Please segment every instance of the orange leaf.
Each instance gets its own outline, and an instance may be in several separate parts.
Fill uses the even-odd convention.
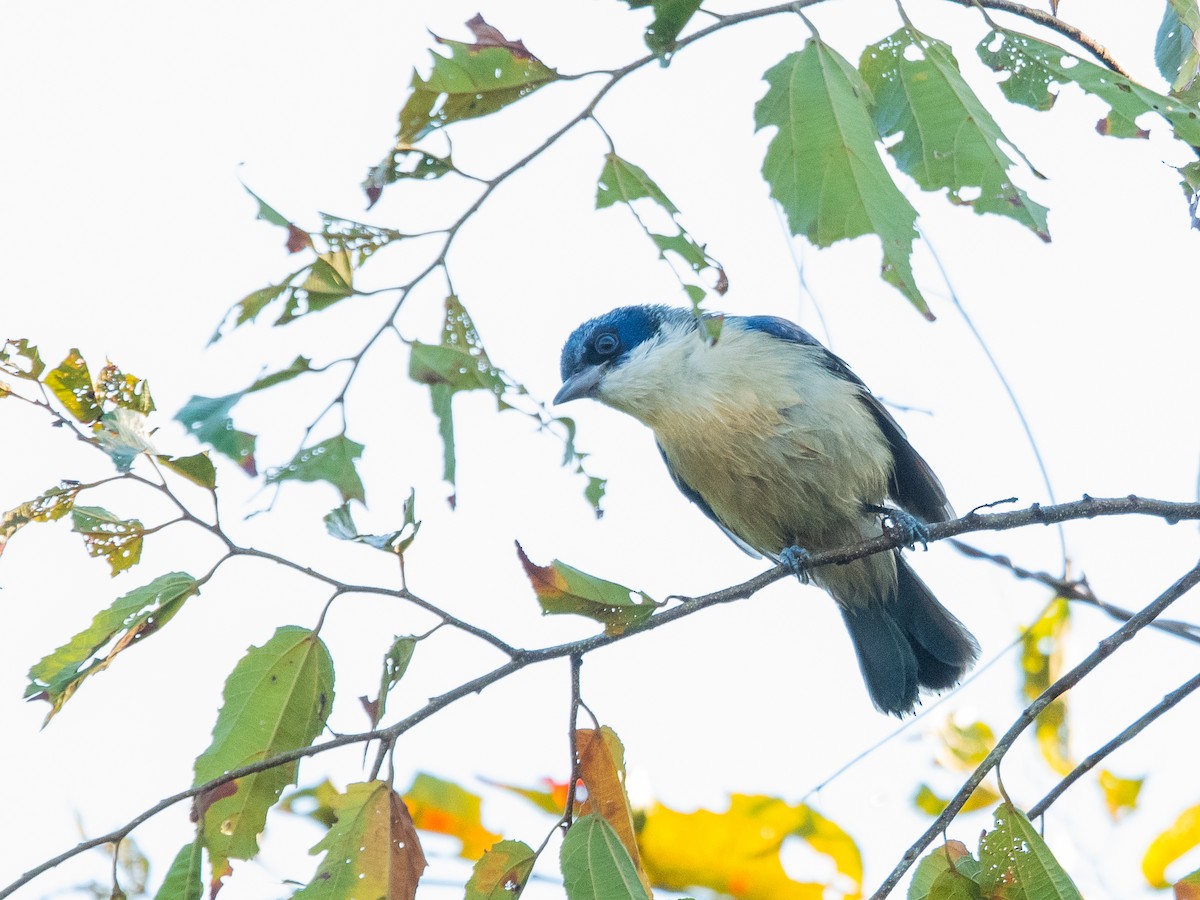
[[[599,730],[581,729],[576,732],[576,751],[580,768],[580,775],[588,791],[587,806],[610,824],[628,853],[648,894],[652,894],[650,883],[641,863],[633,822],[633,815],[625,788],[624,749],[615,731],[603,725]]]

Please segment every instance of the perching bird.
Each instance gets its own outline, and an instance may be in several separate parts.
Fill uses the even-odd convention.
[[[810,551],[833,549],[881,535],[883,515],[921,537],[921,522],[942,522],[954,517],[942,486],[895,420],[844,362],[793,322],[771,316],[725,316],[717,341],[710,342],[691,311],[660,306],[623,306],[583,324],[568,338],[561,355],[562,385],[555,404],[589,396],[650,426],[675,484],[744,551],[798,568]],[[979,645],[895,551],[876,554],[845,565],[814,568],[810,576],[836,599],[850,633],[869,694],[878,710],[900,716],[914,710],[920,689],[941,690],[955,685],[979,655]],[[901,510],[883,507],[889,497]]]

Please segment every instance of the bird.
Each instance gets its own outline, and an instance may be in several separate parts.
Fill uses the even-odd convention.
[[[957,685],[979,656],[977,639],[935,596],[896,549],[841,565],[807,566],[812,552],[839,548],[881,535],[887,522],[913,544],[928,537],[926,525],[955,517],[942,485],[927,462],[913,449],[900,425],[848,365],[798,325],[780,317],[721,315],[659,305],[624,306],[584,322],[567,338],[561,354],[561,384],[554,405],[588,397],[633,417],[650,428],[675,485],[742,550],[757,558],[765,557],[817,583],[836,601],[850,636],[870,699],[879,711],[901,717],[915,711],[922,689],[937,693]]]

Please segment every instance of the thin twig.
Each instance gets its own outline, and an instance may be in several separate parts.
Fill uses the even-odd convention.
[[[1150,724],[1193,692],[1200,687],[1200,674],[1197,674],[1164,697],[1162,700],[1110,741],[1087,757],[1080,763],[1044,797],[1027,812],[1028,818],[1033,819],[1043,815],[1050,805],[1075,782],[1115,750],[1128,742]]]
[[[1103,639],[1092,653],[1050,686],[1026,708],[975,770],[937,818],[907,851],[870,900],[881,900],[887,896],[930,843],[944,831],[988,773],[996,766],[1019,736],[1051,702],[1077,684],[1081,679],[1200,581],[1200,561],[1182,577],[1107,638]]]

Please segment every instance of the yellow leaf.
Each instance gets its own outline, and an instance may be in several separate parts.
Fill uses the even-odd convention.
[[[946,768],[961,771],[974,771],[995,745],[995,736],[990,726],[979,720],[966,725],[959,725],[951,715],[938,732],[943,744],[937,756],[937,761]]]
[[[1028,702],[1034,700],[1062,675],[1063,644],[1069,621],[1069,604],[1065,598],[1058,597],[1051,602],[1038,620],[1023,632],[1021,660],[1023,675],[1023,695]],[[1056,773],[1067,775],[1074,767],[1069,748],[1069,732],[1066,715],[1067,710],[1065,697],[1059,697],[1050,703],[1036,718],[1035,734],[1045,760]]]
[[[1132,811],[1136,808],[1139,794],[1144,778],[1129,779],[1118,776],[1107,770],[1100,770],[1098,778],[1099,784],[1103,792],[1106,805],[1110,815],[1115,821],[1122,815]]]
[[[1143,873],[1149,883],[1156,888],[1165,888],[1169,886],[1165,873],[1167,866],[1200,843],[1200,803],[1183,811],[1169,828],[1152,841],[1143,859],[1142,866]]]
[[[997,790],[985,781],[975,789],[962,807],[961,812],[966,813],[989,808],[998,802],[1001,798]],[[931,816],[938,816],[948,804],[948,800],[937,795],[928,785],[922,784],[919,788],[913,800],[914,805],[920,810]]]
[[[863,863],[853,840],[835,824],[803,804],[792,806],[778,799],[762,796],[732,795],[729,810],[720,813],[704,810],[684,814],[658,804],[646,812],[638,839],[645,867],[654,885],[673,890],[703,887],[743,900],[822,900],[834,896],[851,900],[861,897]],[[789,836],[802,838],[815,850],[831,858],[842,877],[833,886],[820,882],[798,882],[788,876],[779,857],[784,842]]]
[[[420,772],[403,798],[418,829],[455,836],[462,842],[460,856],[467,859],[479,859],[487,849],[501,839],[501,835],[489,831],[482,826],[480,797],[455,784]]]
[[[610,824],[627,851],[648,894],[652,894],[649,880],[641,862],[634,828],[632,811],[625,788],[624,749],[615,731],[603,725],[599,730],[581,729],[576,732],[576,751],[579,762],[580,775],[588,791],[588,799],[582,812],[595,812]]]

